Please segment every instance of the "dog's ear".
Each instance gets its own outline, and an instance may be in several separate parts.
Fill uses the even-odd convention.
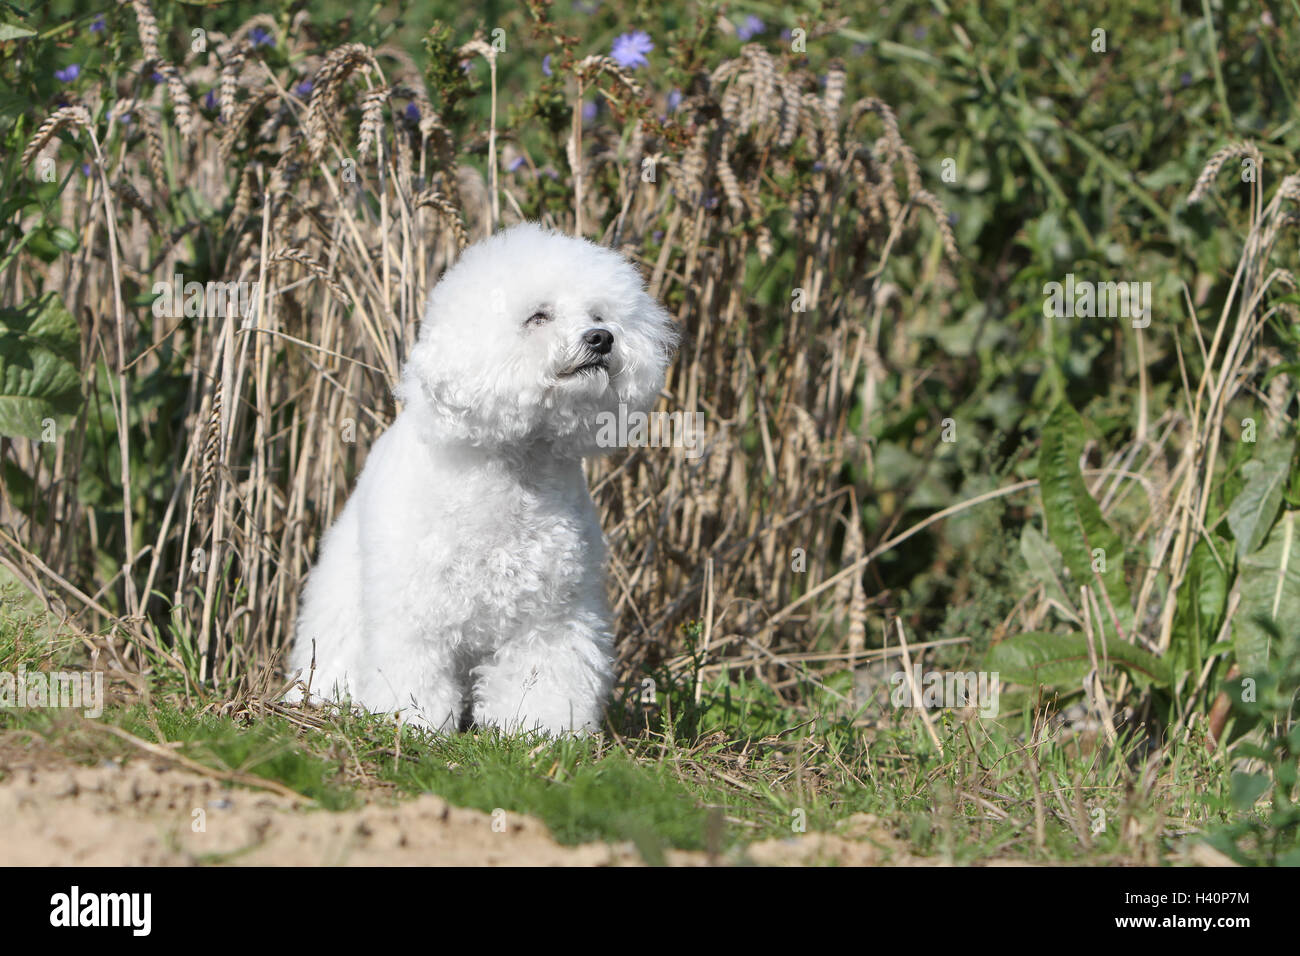
[[[531,418],[521,412],[515,397],[503,401],[500,381],[488,370],[478,366],[465,366],[450,362],[447,348],[437,340],[421,339],[410,353],[394,395],[414,412],[423,429],[440,441],[465,441],[477,445],[490,445],[519,440],[528,433]]]
[[[675,352],[679,339],[678,328],[665,308],[646,292],[640,291],[634,299],[635,306],[622,331],[625,341],[625,372],[619,389],[620,399],[632,409],[646,412],[652,407],[664,385],[668,366]]]
[[[437,351],[426,337],[421,337],[410,353],[403,367],[399,381],[394,391],[395,396],[407,406],[421,408],[427,414],[440,421],[456,419],[464,408],[459,408],[454,396],[445,362],[438,361]]]

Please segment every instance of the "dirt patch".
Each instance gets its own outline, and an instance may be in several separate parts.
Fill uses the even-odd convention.
[[[107,762],[95,767],[66,766],[29,752],[22,766],[9,765],[0,789],[0,865],[164,866],[215,863],[254,865],[563,865],[588,866],[641,864],[641,857],[631,844],[560,846],[540,822],[513,813],[489,814],[452,806],[437,796],[426,795],[397,803],[370,803],[358,809],[338,812],[304,809],[291,798],[223,785],[220,781],[155,761]],[[671,851],[668,862],[679,865],[703,864],[705,855]]]
[[[0,764],[6,776],[0,783],[0,865],[183,866],[208,864],[306,866],[331,865],[438,866],[642,866],[643,858],[631,843],[560,846],[541,822],[515,813],[490,814],[454,806],[432,794],[396,802],[387,796],[374,798],[358,809],[336,812],[306,808],[304,800],[240,787],[150,757],[89,767],[72,763],[53,748],[0,735]],[[759,842],[715,862],[767,865],[928,866],[938,861],[915,856],[874,817],[859,814],[834,834],[813,833]],[[664,855],[669,865],[708,865],[705,853],[670,851]]]

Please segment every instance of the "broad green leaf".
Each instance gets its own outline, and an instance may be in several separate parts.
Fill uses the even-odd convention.
[[[1270,532],[1261,549],[1239,558],[1239,587],[1241,603],[1233,619],[1234,645],[1237,662],[1244,675],[1257,675],[1267,668],[1270,648],[1274,648],[1284,628],[1294,628],[1300,620],[1300,541],[1296,541],[1296,511],[1286,511]]]
[[[1269,447],[1242,467],[1245,484],[1228,508],[1227,521],[1238,543],[1239,554],[1247,555],[1259,548],[1273,523],[1283,499],[1294,451],[1294,440],[1288,440]]]
[[[36,31],[17,24],[4,23],[0,23],[0,42],[23,38],[35,35]]]
[[[1186,572],[1177,594],[1177,608],[1172,631],[1171,649],[1174,658],[1181,666],[1198,674],[1209,646],[1214,642],[1221,624],[1229,587],[1226,569],[1220,566],[1207,542],[1201,538],[1190,555]],[[1216,540],[1220,550],[1220,557],[1226,564],[1231,562],[1231,544]]]
[[[1061,635],[1038,632],[1026,632],[1003,641],[991,648],[984,661],[985,670],[998,672],[1002,680],[1029,686],[1040,684],[1061,687],[1078,687],[1092,668],[1087,638],[1081,633]],[[1096,644],[1098,661],[1105,659],[1125,670],[1140,688],[1153,683],[1159,686],[1168,686],[1171,681],[1171,672],[1167,661],[1139,648],[1121,641],[1101,641]]]
[[[1230,790],[1232,803],[1238,810],[1248,810],[1267,792],[1271,784],[1269,776],[1263,773],[1257,774],[1249,774],[1234,772],[1231,777]]]
[[[17,309],[0,309],[0,435],[40,439],[44,418],[58,419],[71,414],[77,409],[82,391],[79,369],[80,332],[74,320],[57,296],[48,294]]]
[[[1060,573],[1063,566],[1060,554],[1034,525],[1026,523],[1022,530],[1020,545],[1021,553],[1032,575],[1043,584],[1047,595],[1066,609],[1072,611],[1076,608],[1077,594],[1075,599],[1070,598],[1060,580]],[[1079,623],[1076,615],[1075,622]]]
[[[63,252],[71,252],[76,251],[79,246],[79,238],[75,233],[64,227],[55,227],[50,232],[50,238],[54,245]]]
[[[1074,588],[1086,584],[1096,590],[1099,576],[1124,632],[1131,633],[1133,625],[1131,597],[1123,572],[1124,548],[1119,538],[1105,521],[1097,504],[1088,491],[1078,464],[1083,442],[1084,426],[1080,417],[1068,403],[1060,402],[1044,424],[1039,461],[1039,478],[1048,534],[1062,556],[1073,578]],[[1103,626],[1108,636],[1117,637],[1106,601],[1098,594]],[[1105,570],[1093,573],[1094,552],[1098,548],[1103,553]]]

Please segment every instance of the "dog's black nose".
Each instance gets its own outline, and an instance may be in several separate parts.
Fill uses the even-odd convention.
[[[592,328],[583,334],[582,339],[585,344],[600,355],[608,355],[612,349],[614,340],[612,333],[603,328]]]

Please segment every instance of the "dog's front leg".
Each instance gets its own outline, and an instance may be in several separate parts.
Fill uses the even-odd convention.
[[[500,645],[486,662],[474,668],[474,720],[479,727],[496,727],[506,732],[537,731],[553,735],[594,732],[600,729],[604,705],[612,685],[611,640],[603,628],[572,621],[534,628]]]
[[[431,634],[419,611],[399,589],[382,590],[372,580],[368,585],[365,603],[365,623],[366,645],[361,654],[360,679],[355,698],[367,710],[386,713],[401,711],[406,723],[437,732],[452,733],[458,730],[464,706],[466,686],[464,667],[457,655],[455,643],[443,639],[447,635]]]

